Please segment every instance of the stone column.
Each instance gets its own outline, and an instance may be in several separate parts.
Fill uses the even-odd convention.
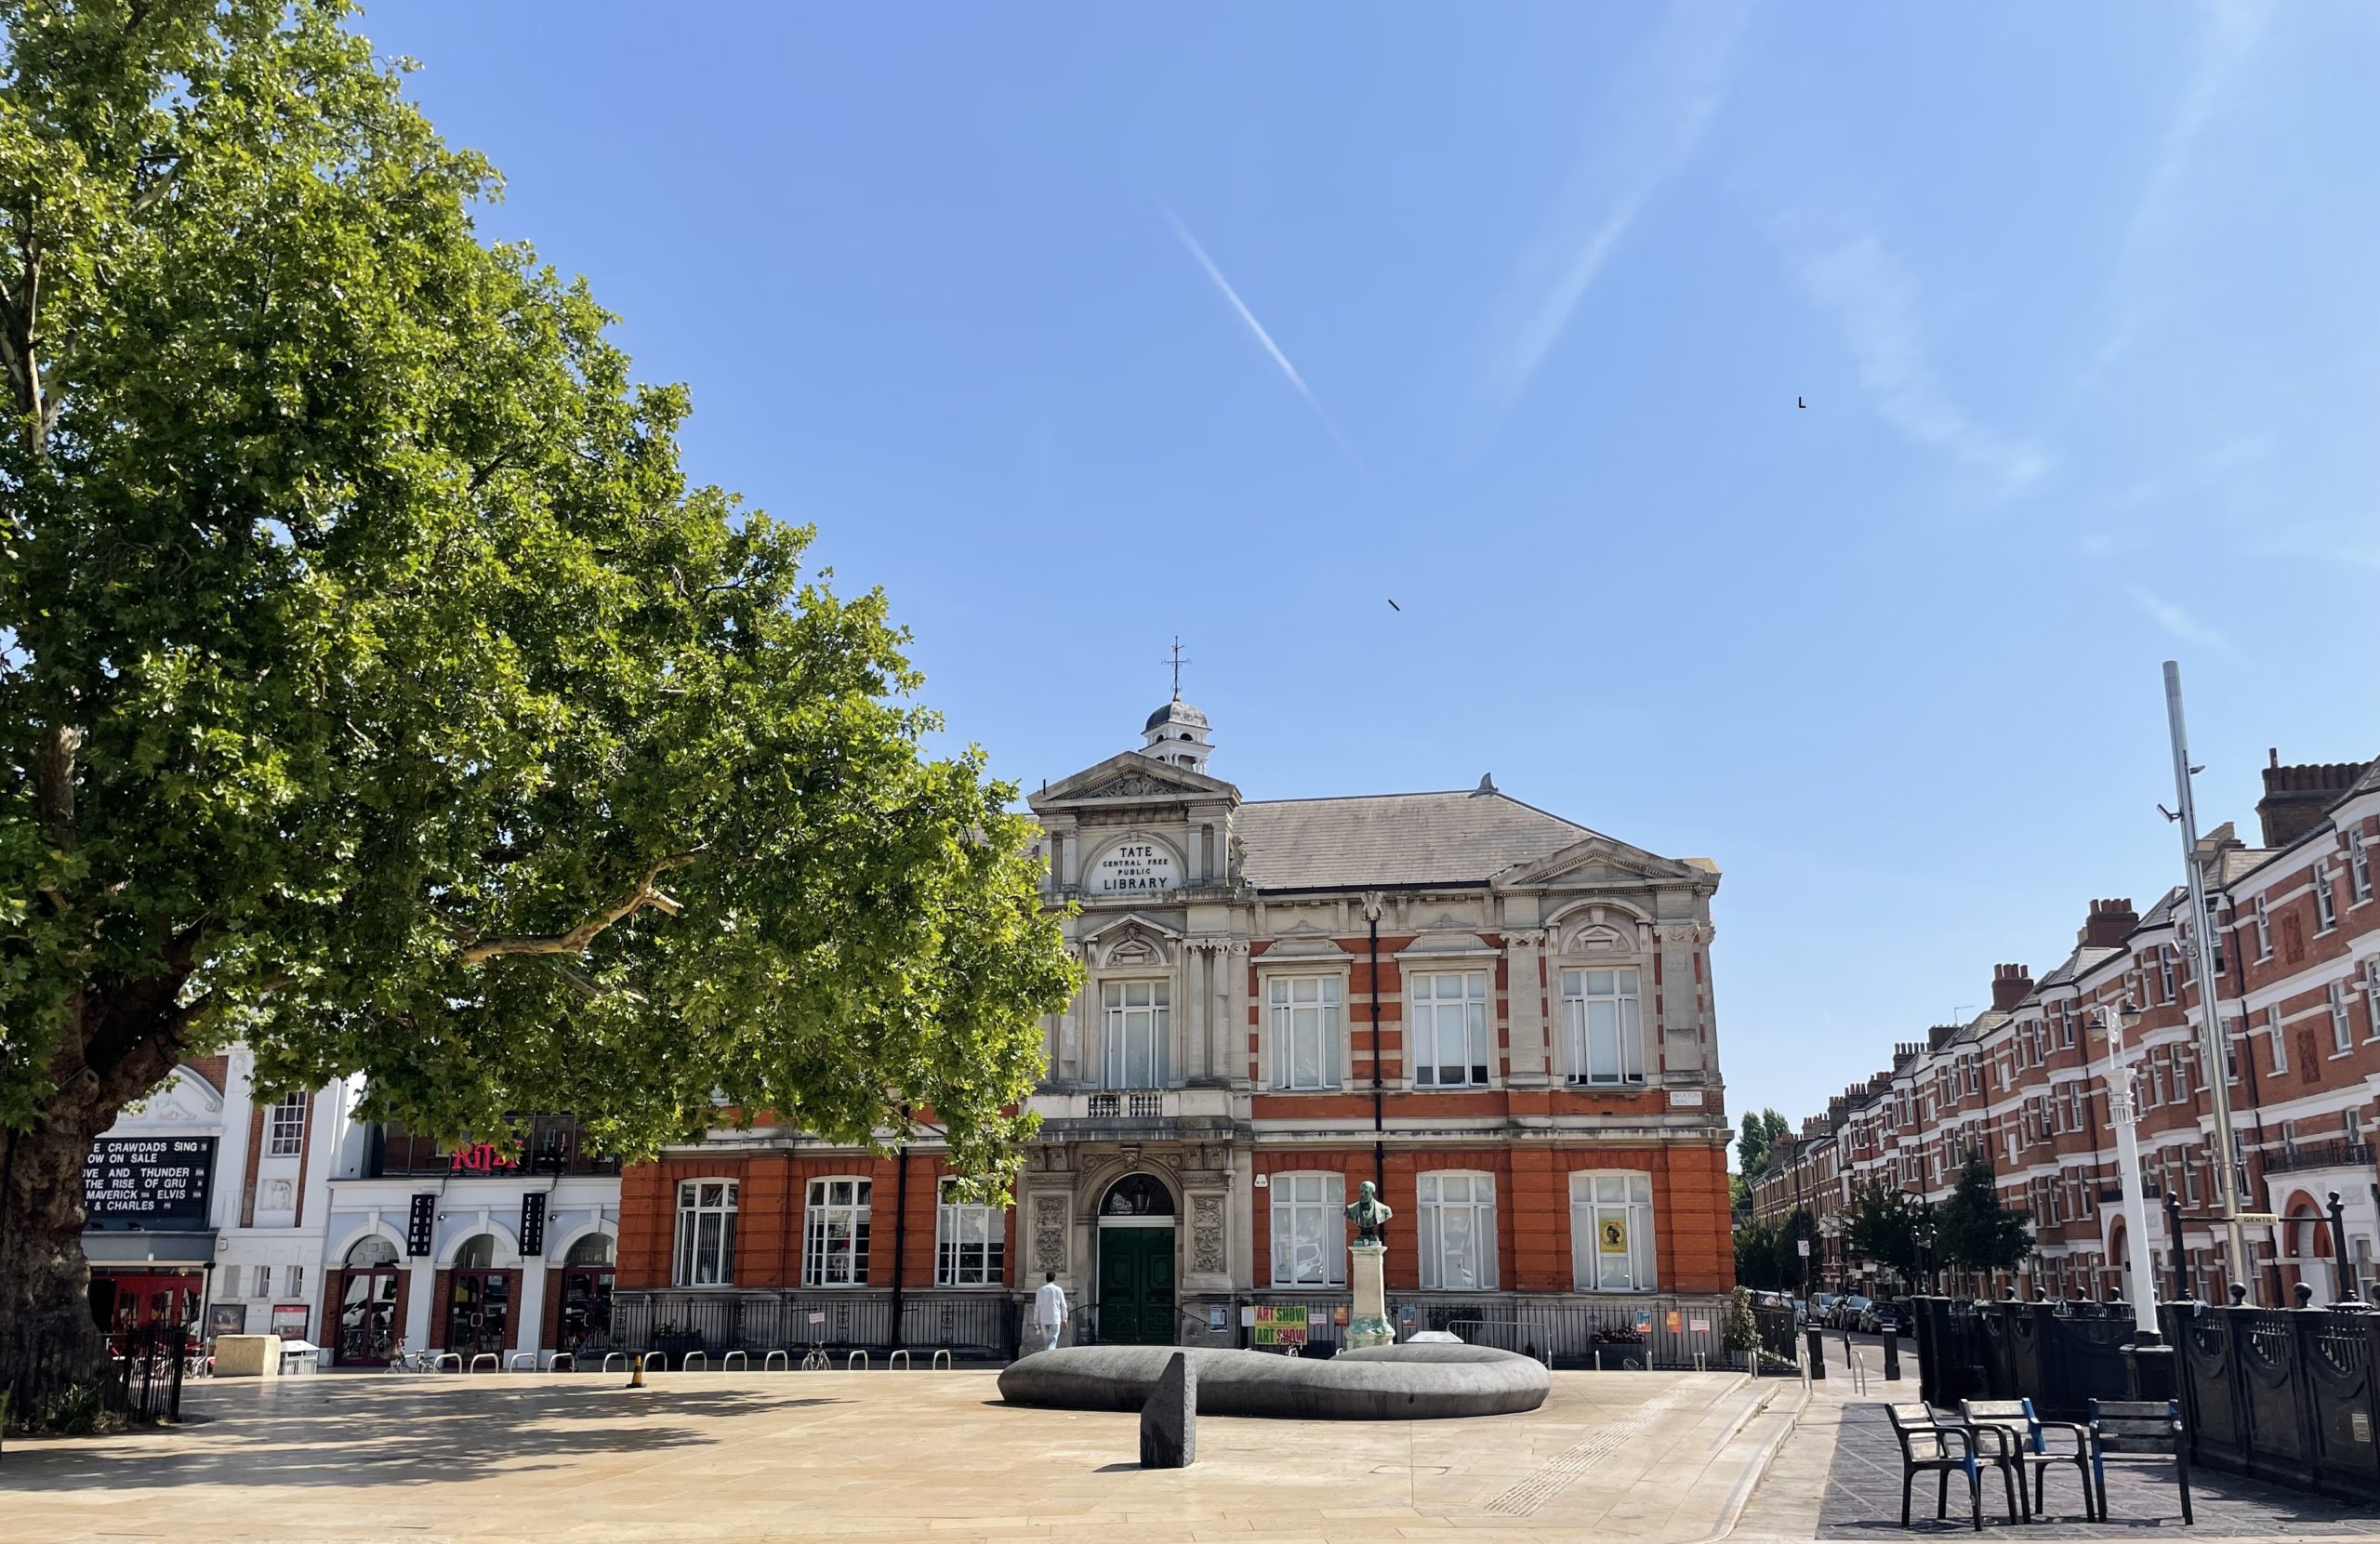
[[[514,1310],[519,1316],[518,1331],[515,1339],[515,1350],[533,1353],[540,1352],[549,1269],[543,1255],[524,1256],[521,1262],[521,1290]]]
[[[1233,1088],[1245,1088],[1249,1082],[1246,1048],[1247,1027],[1247,980],[1250,952],[1248,940],[1229,939],[1220,957],[1225,978],[1222,985],[1223,1023],[1218,1026],[1215,1064],[1219,1076],[1227,1079]],[[1345,1023],[1345,1009],[1342,1004],[1341,1022]]]
[[[1395,1339],[1395,1329],[1385,1313],[1384,1287],[1384,1244],[1359,1241],[1350,1245],[1350,1280],[1353,1300],[1351,1318],[1344,1342],[1350,1350],[1391,1344]]]
[[[1181,1023],[1174,1036],[1179,1071],[1174,1082],[1184,1083],[1205,1077],[1210,1056],[1210,982],[1214,955],[1212,943],[1204,939],[1186,942],[1181,949],[1183,988]]]

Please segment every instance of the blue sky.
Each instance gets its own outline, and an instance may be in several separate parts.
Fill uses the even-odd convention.
[[[2300,761],[2380,755],[2380,170],[2379,9],[2351,5],[1901,7],[802,7],[416,0],[366,15],[377,43],[422,60],[415,89],[448,138],[492,154],[510,187],[484,225],[591,279],[647,378],[691,382],[690,468],[780,516],[812,521],[843,587],[884,587],[953,730],[1028,786],[1135,744],[1178,633],[1225,774],[1252,798],[1471,786],[1485,771],[1514,795],[1656,851],[1721,862],[1716,977],[1730,1103],[1806,1114],[1931,1023],[1986,1000],[1993,963],[2061,958],[2093,895],[2152,896],[2178,877],[2159,662],[2182,660],[2205,822],[2251,818],[2267,746]]]

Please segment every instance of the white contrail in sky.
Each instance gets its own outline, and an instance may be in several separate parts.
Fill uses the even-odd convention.
[[[1208,254],[1202,244],[1169,205],[1159,203],[1159,208],[1183,246],[1196,259],[1290,384],[1303,399],[1339,448],[1359,468],[1363,465],[1360,457],[1342,436],[1301,374]]]

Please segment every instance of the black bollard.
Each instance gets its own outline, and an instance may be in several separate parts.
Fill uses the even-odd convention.
[[[1815,1381],[1823,1381],[1826,1377],[1823,1345],[1823,1330],[1818,1327],[1812,1327],[1805,1331],[1805,1338],[1809,1367],[1809,1377]]]
[[[1897,1331],[1887,1328],[1882,1334],[1884,1376],[1886,1381],[1899,1380],[1901,1377]]]

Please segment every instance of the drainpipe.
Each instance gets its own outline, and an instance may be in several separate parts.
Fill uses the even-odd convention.
[[[910,1154],[907,1138],[908,1110],[906,1104],[901,1113],[904,1133],[896,1151],[896,1207],[893,1263],[887,1348],[897,1348],[901,1343],[904,1306],[908,1177]]]
[[[1369,1019],[1371,1034],[1371,1079],[1375,1138],[1374,1145],[1375,1186],[1380,1194],[1385,1195],[1384,1155],[1384,1086],[1382,1072],[1382,1040],[1380,1025],[1379,944],[1379,921],[1382,902],[1378,891],[1366,895],[1364,910],[1368,924],[1369,983]]]

